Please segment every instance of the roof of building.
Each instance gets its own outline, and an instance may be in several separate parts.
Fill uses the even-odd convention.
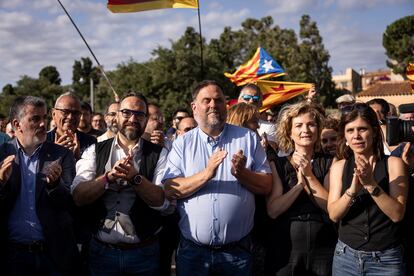
[[[392,81],[379,81],[371,86],[367,89],[361,92],[356,95],[358,97],[373,97],[371,96],[379,97],[384,96],[405,95],[414,95],[414,93],[412,90],[411,85],[409,81],[396,82]]]

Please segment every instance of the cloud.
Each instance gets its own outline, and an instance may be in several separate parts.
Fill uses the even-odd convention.
[[[273,0],[265,0],[268,5],[274,7],[270,10],[269,14],[283,14],[281,15],[288,14],[294,14],[306,12],[310,12],[308,11],[315,8],[318,6],[318,0],[296,0],[292,1],[280,0],[275,1]]]

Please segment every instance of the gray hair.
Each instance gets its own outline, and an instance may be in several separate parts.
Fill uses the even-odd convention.
[[[78,102],[79,102],[79,106],[81,104],[81,100],[80,99],[74,92],[69,91],[67,92],[66,92],[62,94],[56,99],[54,107],[56,107],[57,103],[62,99],[60,98],[66,97],[70,97]]]
[[[10,121],[17,119],[19,122],[24,115],[23,113],[25,107],[30,105],[36,107],[45,107],[46,105],[45,101],[41,98],[33,96],[19,96],[21,97],[17,97],[10,107],[10,111],[9,115]]]

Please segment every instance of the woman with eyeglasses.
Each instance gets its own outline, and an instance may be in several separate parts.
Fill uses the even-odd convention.
[[[334,249],[337,238],[335,227],[329,220],[326,210],[326,206],[328,195],[328,175],[332,160],[330,156],[323,154],[320,149],[320,133],[323,126],[324,114],[323,108],[313,102],[303,101],[286,107],[281,110],[278,120],[276,134],[279,148],[290,155],[269,160],[273,175],[273,189],[267,200],[267,213],[273,219],[266,263],[266,274],[271,275],[331,275],[332,261]]]
[[[339,239],[336,246],[333,264],[333,275],[339,276],[366,275],[404,275],[402,249],[399,231],[400,227],[399,223],[404,215],[408,190],[407,177],[401,158],[384,155],[383,146],[383,137],[377,117],[374,111],[366,103],[356,103],[350,112],[343,114],[339,126],[337,155],[340,160],[332,165],[330,177],[330,189],[328,201],[328,209],[330,218],[334,221],[339,223]]]

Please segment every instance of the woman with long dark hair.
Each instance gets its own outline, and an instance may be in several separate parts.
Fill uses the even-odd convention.
[[[339,239],[336,246],[333,264],[333,275],[341,276],[364,275],[404,275],[402,249],[399,231],[399,223],[404,215],[408,190],[407,177],[401,158],[384,156],[383,145],[383,137],[378,120],[374,111],[367,105],[363,103],[356,103],[350,111],[343,114],[339,125],[338,140],[338,159],[342,159],[332,165],[330,176],[330,188],[328,202],[329,215],[332,220],[339,223]]]

